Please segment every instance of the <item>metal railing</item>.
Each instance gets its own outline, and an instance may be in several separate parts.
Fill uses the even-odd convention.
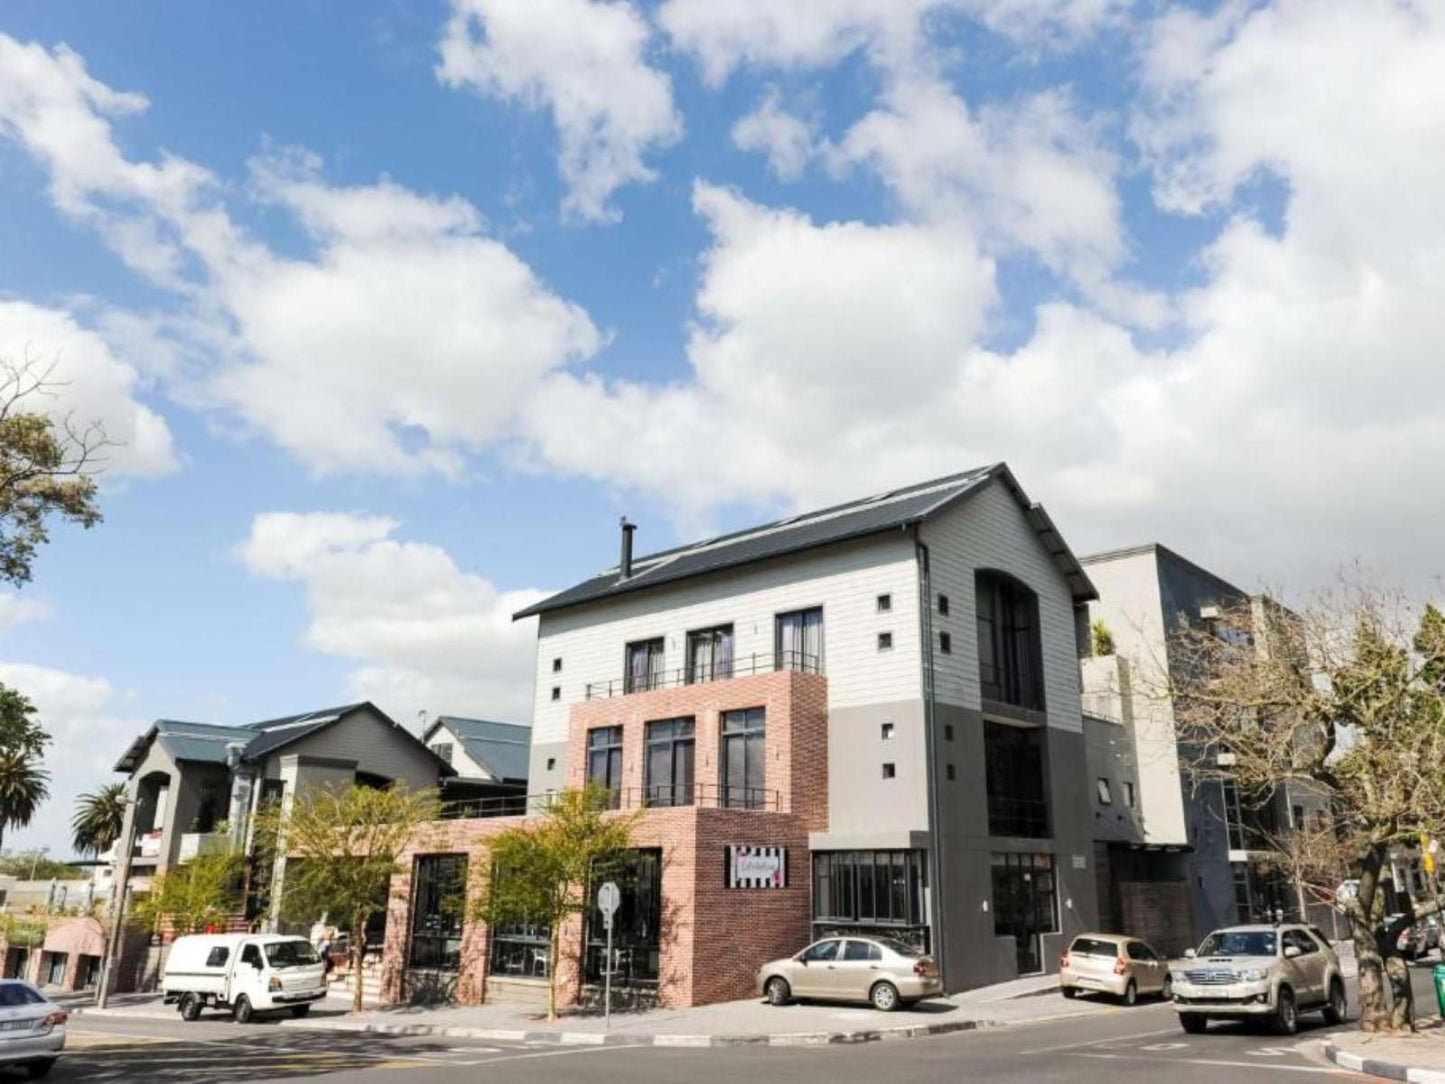
[[[990,835],[1029,838],[1041,838],[1048,836],[1048,809],[1046,801],[1037,799],[1001,797],[989,794],[987,801]]]
[[[815,674],[822,674],[821,658],[814,654],[797,651],[778,651],[737,657],[729,661],[700,664],[673,669],[655,670],[639,675],[629,674],[620,679],[586,683],[585,699],[604,699],[616,696],[782,671],[790,671]]]
[[[551,791],[532,795],[515,795],[475,799],[462,799],[443,803],[440,814],[441,820],[481,819],[523,815],[544,812],[551,807],[557,792]]]
[[[763,788],[694,783],[613,789],[601,792],[604,808],[618,810],[683,807],[722,808],[779,812],[782,806],[780,791]],[[482,819],[523,815],[545,812],[554,803],[558,791],[533,795],[464,800],[445,803],[440,814],[442,820]]]

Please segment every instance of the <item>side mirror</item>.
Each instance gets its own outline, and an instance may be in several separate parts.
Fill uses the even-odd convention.
[[[1184,950],[1183,957],[1186,959],[1192,959],[1196,958],[1196,950],[1192,948],[1188,948]]]
[[[1286,946],[1283,951],[1284,957],[1290,959],[1297,957],[1301,954],[1301,950],[1295,946]]]

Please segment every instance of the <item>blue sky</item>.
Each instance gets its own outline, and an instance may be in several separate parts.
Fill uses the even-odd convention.
[[[0,594],[0,677],[33,695],[56,734],[54,803],[12,842],[64,848],[72,796],[102,781],[130,736],[158,716],[239,722],[369,695],[403,720],[424,710],[527,720],[532,630],[508,613],[612,560],[617,515],[630,514],[647,549],[809,505],[1006,458],[1080,552],[1159,539],[1241,583],[1303,597],[1355,559],[1416,592],[1433,589],[1438,564],[1443,448],[1438,300],[1445,285],[1444,149],[1431,125],[1445,106],[1445,18],[1438,4],[1330,1],[1179,5],[1108,0],[836,0],[819,4],[510,0],[68,5],[12,0],[0,15],[0,334],[0,357],[53,359],[67,386],[52,408],[101,419],[120,441],[103,482],[104,523],[89,533],[58,526],[30,586]]]

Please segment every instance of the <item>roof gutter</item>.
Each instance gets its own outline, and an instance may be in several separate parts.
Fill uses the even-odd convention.
[[[943,935],[942,887],[944,860],[939,823],[939,790],[937,766],[934,654],[933,650],[931,573],[929,547],[921,541],[919,524],[911,523],[905,527],[914,541],[918,572],[924,716],[925,759],[927,780],[929,903],[929,917],[933,935],[930,947],[944,981],[944,989],[949,989],[945,939]]]

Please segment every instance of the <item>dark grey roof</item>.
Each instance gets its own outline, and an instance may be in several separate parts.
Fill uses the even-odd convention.
[[[514,614],[514,620],[797,552],[903,528],[920,523],[997,480],[1006,485],[1025,510],[1035,530],[1069,582],[1076,601],[1088,601],[1098,595],[1042,507],[1029,501],[1005,464],[999,463],[784,519],[635,559],[632,575],[623,581],[616,566]]]
[[[439,729],[446,728],[463,747],[469,758],[483,766],[496,780],[525,782],[529,773],[531,727],[526,725],[443,715],[438,717],[422,739],[430,744]]]
[[[258,760],[278,749],[325,728],[345,716],[370,705],[365,701],[341,706],[246,724],[245,729],[258,733],[247,746],[244,757],[248,761]]]

